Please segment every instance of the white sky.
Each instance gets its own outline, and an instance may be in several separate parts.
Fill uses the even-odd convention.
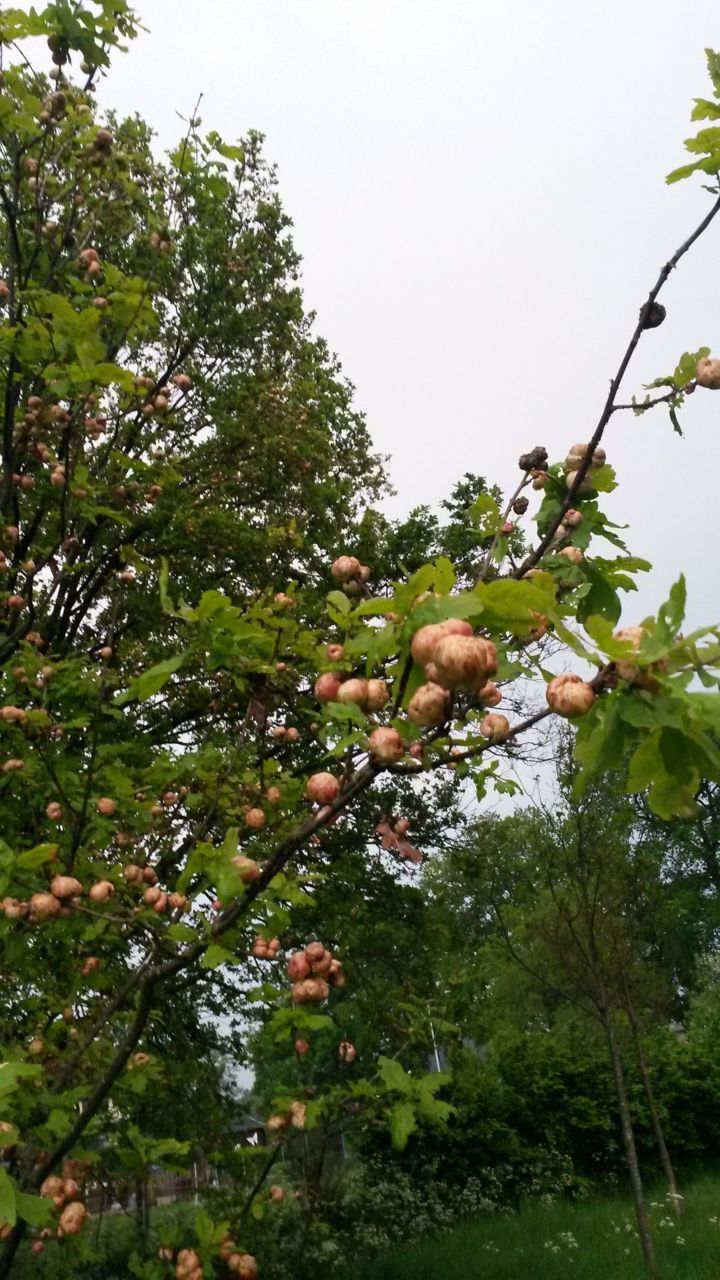
[[[692,96],[709,95],[703,48],[720,44],[720,13],[711,0],[336,0],[136,0],[149,31],[118,61],[101,99],[123,111],[138,110],[155,126],[163,148],[173,143],[201,90],[203,123],[231,141],[252,126],[267,133],[267,155],[279,164],[281,190],[303,257],[306,300],[354,384],[377,448],[392,455],[393,512],[441,499],[465,470],[480,471],[507,488],[519,478],[517,455],[540,442],[556,457],[591,434],[610,380],[657,270],[705,213],[710,199],[697,180],[667,188],[663,176],[683,160]],[[655,562],[654,574],[626,610],[626,622],[651,610],[683,567],[688,574],[692,625],[720,619],[716,524],[720,393],[697,392],[683,418],[686,440],[676,438],[663,411],[652,417],[616,416],[605,442],[622,484],[612,501],[613,518],[632,521],[631,549]],[[626,390],[672,369],[682,351],[707,343],[720,353],[720,220],[674,278],[664,297],[669,313],[665,326],[646,337]]]

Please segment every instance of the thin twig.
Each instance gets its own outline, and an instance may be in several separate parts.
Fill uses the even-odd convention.
[[[644,320],[650,308],[678,263],[710,225],[720,211],[720,196],[698,226],[664,265],[640,312],[634,331],[614,376],[598,423],[581,462],[575,473],[575,478],[545,534],[536,549],[531,551],[514,573],[513,577],[521,578],[532,568],[536,566],[548,548],[567,511],[572,507],[575,498],[591,465],[592,459],[615,408],[615,399],[622,381],[644,331]]]

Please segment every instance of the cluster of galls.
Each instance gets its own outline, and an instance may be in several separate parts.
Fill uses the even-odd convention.
[[[245,823],[251,830],[262,830],[266,825],[267,821],[267,817],[263,809],[256,805],[245,810],[244,815]],[[264,793],[264,799],[266,803],[272,806],[276,806],[281,802],[282,794],[279,788],[274,785],[267,787]],[[256,790],[261,790],[258,786]]]
[[[0,907],[8,919],[18,920],[28,918],[30,923],[37,924],[57,918],[67,918],[80,904],[86,888],[72,875],[54,874],[48,890],[33,894],[27,902],[7,897],[0,902]],[[170,911],[185,912],[189,906],[189,900],[184,894],[166,891],[159,887],[157,874],[151,866],[130,862],[123,867],[123,877],[126,885],[142,890],[144,905],[160,915]],[[92,884],[87,891],[87,897],[94,906],[106,905],[116,893],[115,883],[108,879],[102,879]],[[165,792],[162,798],[162,804],[153,806],[151,812],[154,817],[180,802],[181,793],[187,793],[187,788],[180,788],[179,792]],[[103,817],[112,818],[117,810],[116,801],[110,797],[102,796],[96,800],[97,813]],[[63,820],[63,809],[60,801],[51,801],[45,806],[46,817],[54,823]],[[13,707],[4,707],[0,713],[0,717],[22,724],[27,718],[25,712]],[[138,838],[122,831],[115,834],[115,842],[119,848],[131,847]],[[104,658],[110,657],[112,649],[104,645],[99,654]],[[83,968],[86,976],[93,969]],[[144,798],[144,793],[138,793],[138,798]]]
[[[33,672],[23,665],[14,666],[11,673],[14,680],[19,684],[28,686],[32,683],[37,689],[45,689],[57,673],[56,667],[51,664],[45,664]],[[0,709],[0,718],[14,720],[14,713],[18,713],[20,709],[10,706]],[[64,731],[61,725],[52,726],[51,737],[64,737]],[[22,566],[26,572],[31,573],[35,571],[35,561],[25,561]],[[16,721],[21,724],[26,723],[26,712],[20,712],[24,719]],[[0,560],[0,570],[7,567],[7,561]],[[3,713],[6,711],[10,712],[6,717]]]
[[[378,712],[388,705],[389,697],[385,680],[367,680],[359,676],[346,676],[334,671],[326,671],[315,680],[315,698],[321,703],[340,703],[347,706],[352,704],[367,712]],[[375,728],[369,736],[370,755],[376,760],[388,764],[401,759],[406,750],[400,735],[395,728]],[[319,800],[319,804],[332,804],[337,790],[330,800],[311,794],[312,787],[306,793],[310,800]],[[328,645],[328,656],[333,658],[332,650],[342,650],[342,645]],[[316,774],[316,777],[330,778],[332,774]]]
[[[189,904],[188,898],[184,895],[174,891],[168,892],[155,885],[146,889],[143,895],[143,902],[157,914],[165,914],[168,910],[173,911],[185,912],[188,908]]]
[[[314,690],[317,700],[322,703],[335,702],[346,705],[355,705],[367,713],[380,712],[388,705],[389,693],[385,680],[351,676],[341,672],[330,671],[320,675],[315,682]],[[402,758],[405,748],[399,733],[395,729],[379,727],[369,734],[369,747],[371,756],[380,763],[392,763]],[[338,784],[334,779],[324,787],[311,779],[312,786],[306,792],[309,798],[324,804],[331,804],[338,792]],[[326,650],[327,657],[332,661],[341,661],[344,655],[343,646],[339,644],[329,644]],[[328,794],[333,790],[332,782],[336,785],[329,799],[312,792],[326,790]],[[332,776],[324,773],[315,777],[327,780]]]
[[[66,116],[68,107],[68,94],[63,90],[54,90],[43,99],[39,116],[39,122],[43,128],[49,131]]]
[[[367,565],[363,565],[355,556],[341,555],[333,563],[331,567],[332,576],[339,582],[344,592],[350,596],[356,596],[362,594],[365,586],[369,580],[371,571]]]
[[[87,1208],[79,1198],[80,1190],[78,1180],[72,1176],[67,1176],[65,1168],[62,1175],[52,1175],[46,1178],[40,1188],[40,1195],[52,1199],[55,1209],[59,1215],[56,1231],[57,1238],[78,1234],[82,1228],[87,1218]],[[79,1162],[68,1162],[67,1169],[72,1173]]]
[[[160,232],[156,231],[151,232],[149,236],[149,243],[151,248],[162,253],[166,254],[170,252],[172,245],[169,229],[165,226]]]
[[[168,910],[184,912],[188,909],[189,901],[185,895],[177,892],[168,892],[159,887],[157,874],[152,867],[131,863],[124,866],[123,874],[126,884],[137,887],[143,891],[143,904],[159,915],[165,914]]]
[[[572,536],[573,531],[582,523],[582,512],[571,507],[565,514],[561,523],[553,535],[553,542],[556,546]],[[566,545],[557,550],[558,555],[575,565],[581,564],[585,558],[581,548],[571,545]]]
[[[86,164],[93,168],[103,168],[112,153],[114,142],[113,134],[106,128],[99,128],[94,137],[85,147],[83,153],[83,158]]]
[[[587,713],[593,705],[597,695],[594,686],[573,673],[555,677],[546,687],[546,698],[551,710],[564,717],[573,718]],[[649,693],[657,693],[661,686],[653,671],[663,674],[669,669],[667,659],[661,659],[649,664],[649,668],[645,670],[634,660],[630,657],[615,659],[606,675],[611,684],[615,676]],[[628,644],[634,653],[638,654],[644,634],[643,627],[631,626],[615,630],[614,639]]]
[[[301,951],[295,953],[288,959],[287,972],[292,982],[292,999],[298,1004],[322,1002],[328,998],[330,987],[341,988],[345,985],[345,977],[341,963],[319,942],[312,942]]]
[[[59,403],[44,400],[39,395],[30,395],[19,410],[21,416],[14,422],[13,441],[16,447],[26,451],[29,465],[40,464],[50,468],[50,484],[56,488],[66,488],[66,466],[58,460],[56,454],[44,438],[49,430],[57,426],[61,427],[71,421],[71,413]],[[13,485],[24,493],[36,488],[36,479],[31,471],[13,473]],[[83,491],[77,491],[76,496],[84,496]]]
[[[27,902],[10,897],[2,899],[0,906],[7,918],[13,920],[28,919],[31,924],[42,924],[53,919],[69,917],[76,908],[80,906],[85,890],[83,885],[75,876],[58,873],[53,876],[48,890],[33,893]],[[114,892],[114,885],[109,880],[102,880],[92,885],[88,891],[88,898],[95,904],[107,902]],[[85,977],[93,969],[84,967]],[[53,803],[48,808],[53,809]],[[97,961],[92,967],[97,967]]]
[[[536,470],[544,469],[547,465],[548,457],[547,449],[543,446],[535,446],[532,450],[520,456],[518,464],[521,470],[525,473],[530,473]]]
[[[532,477],[532,487],[537,490],[544,488],[549,478],[547,470],[548,460],[548,454],[546,448],[542,446],[535,446],[532,450],[520,456],[518,465],[523,472]],[[518,499],[514,505],[515,513],[522,514],[527,508],[527,499]],[[518,507],[518,503],[523,504]]]
[[[160,1261],[170,1264],[174,1264],[173,1273],[177,1280],[202,1280],[204,1273],[202,1262],[196,1250],[189,1248],[183,1249],[177,1252],[167,1247],[160,1247],[158,1251],[158,1257]]]
[[[380,679],[368,679],[350,676],[338,672],[330,671],[322,674],[317,678],[314,688],[315,696],[320,703],[334,702],[356,705],[366,712],[378,712],[384,709],[389,700],[389,693],[385,681]],[[335,653],[339,650],[342,657],[342,646],[330,645],[327,650],[329,657],[332,653],[331,660],[339,660]]]
[[[29,724],[28,712],[21,708],[8,703],[0,707],[0,720],[24,730]],[[48,663],[35,673],[34,682],[38,689],[44,689],[55,673],[55,668]],[[36,724],[32,729],[33,733],[41,732],[51,739],[60,739],[64,737],[64,726],[47,723],[39,728]],[[0,769],[4,774],[23,770],[26,762],[20,758],[14,758],[3,763]],[[6,605],[20,613],[27,603],[23,597],[11,595],[4,600]],[[30,677],[25,666],[17,666],[12,669],[13,678],[19,683],[29,684]],[[29,631],[24,636],[25,641],[39,649],[44,648],[45,642],[37,632]]]
[[[67,63],[69,59],[69,45],[65,37],[58,33],[54,33],[48,37],[47,43],[52,55],[52,61],[57,67],[61,67]]]
[[[287,725],[277,724],[270,727],[270,735],[278,742],[296,743],[300,738],[299,730],[293,726],[288,727]]]
[[[266,1122],[266,1128],[269,1133],[279,1133],[291,1127],[302,1131],[305,1127],[307,1116],[307,1105],[303,1102],[297,1100],[292,1102],[290,1108],[287,1112],[277,1113],[269,1116]]]
[[[280,939],[276,938],[267,939],[261,935],[257,935],[254,940],[251,950],[251,954],[254,958],[274,960],[278,957],[281,947]]]
[[[107,426],[107,417],[97,412],[98,398],[94,393],[90,393],[85,400],[84,407],[87,416],[83,420],[84,435],[89,439],[96,441],[105,434]],[[106,300],[95,298],[95,304],[105,305]]]
[[[469,623],[458,619],[449,619],[443,622],[422,627],[414,634],[411,644],[412,657],[425,673],[428,681],[416,690],[408,706],[408,718],[424,728],[441,724],[448,716],[451,692],[461,689],[471,692],[482,705],[495,707],[501,700],[502,695],[498,687],[490,678],[497,670],[497,654],[494,644],[486,638],[475,635]],[[489,713],[481,721],[481,732],[493,742],[501,741],[509,731],[509,724],[505,716]]]
[[[134,382],[135,389],[142,400],[140,411],[144,416],[149,417],[156,414],[163,415],[167,413],[171,406],[171,389],[165,385],[156,386],[156,379],[151,375],[142,374],[135,377]]]
[[[221,1245],[219,1255],[220,1259],[225,1262],[229,1271],[241,1280],[256,1280],[258,1273],[258,1269],[255,1257],[247,1253],[240,1253],[231,1237],[227,1233]],[[279,1197],[271,1196],[272,1200]]]
[[[68,1159],[63,1166],[62,1175],[56,1175],[46,1178],[40,1189],[40,1195],[53,1201],[53,1212],[59,1216],[55,1228],[45,1227],[38,1233],[31,1246],[31,1253],[40,1255],[45,1249],[45,1241],[54,1236],[59,1239],[79,1233],[87,1218],[87,1208],[79,1199],[80,1185],[86,1178],[90,1170],[88,1162],[75,1159]],[[0,1227],[0,1240],[6,1240],[12,1231],[8,1223],[3,1223]]]
[[[196,1249],[188,1248],[176,1252],[167,1247],[162,1247],[157,1251],[160,1261],[173,1265],[173,1274],[176,1280],[202,1280],[204,1273],[202,1261]],[[226,1264],[229,1271],[241,1280],[256,1280],[258,1273],[257,1263],[253,1255],[237,1252],[236,1247],[230,1237],[225,1235],[219,1251],[219,1259]]]
[[[668,668],[668,660],[664,658],[651,663],[649,670],[642,670],[638,663],[629,658],[616,658],[613,664],[614,671],[620,678],[628,683],[651,693],[657,693],[661,687],[652,670],[664,675]],[[645,633],[641,626],[628,626],[614,631],[614,639],[618,641],[628,643],[634,652],[638,653]]]
[[[78,268],[84,273],[86,280],[91,281],[97,280],[103,274],[103,267],[97,250],[93,247],[86,247],[80,251],[76,260]]]
[[[572,445],[564,462],[565,478],[567,489],[572,489],[576,481],[578,471],[587,454],[589,446],[581,443]],[[606,454],[604,449],[598,446],[592,454],[589,465],[589,471],[582,480],[577,491],[584,492],[593,488],[593,481],[590,472],[600,468],[606,464]]]

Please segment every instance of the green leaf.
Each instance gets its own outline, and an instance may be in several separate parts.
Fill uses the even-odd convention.
[[[720,739],[720,695],[716,693],[708,693],[692,692],[684,696],[692,716],[698,711],[706,727]]]
[[[41,1075],[43,1069],[37,1064],[6,1061],[0,1063],[0,1095],[14,1092],[18,1087],[19,1079],[37,1077]]]
[[[179,922],[175,922],[167,928],[165,936],[173,941],[184,942],[194,941],[196,937],[195,930],[189,925]]]
[[[54,860],[57,855],[59,845],[55,844],[45,843],[34,847],[19,854],[16,859],[17,866],[26,869],[35,869],[47,862]]]
[[[131,681],[126,692],[117,697],[116,701],[119,706],[134,701],[143,702],[160,691],[174,673],[182,666],[186,659],[189,651],[185,650],[171,658],[158,663]]]
[[[340,722],[353,722],[363,729],[367,726],[367,717],[356,703],[342,703],[332,702],[324,705],[323,712],[324,718]]]
[[[685,578],[682,574],[671,589],[668,601],[661,606],[658,616],[659,621],[663,622],[671,633],[676,633],[684,620],[687,598],[687,592]]]
[[[201,1208],[196,1213],[194,1223],[196,1233],[201,1251],[211,1255],[216,1253],[222,1243],[229,1226],[228,1220],[216,1222],[212,1219],[205,1209]]]
[[[716,97],[720,97],[720,54],[709,48],[705,48],[705,52],[708,72],[712,81]]]
[[[213,589],[202,593],[196,612],[198,620],[203,620],[215,617],[221,611],[227,609],[230,604],[227,596],[223,592]],[[233,617],[230,613],[228,621]]]
[[[171,616],[177,616],[176,609],[169,595],[169,563],[166,557],[162,557],[159,578],[159,586],[162,611]]]
[[[38,1228],[46,1226],[50,1221],[53,1208],[53,1203],[50,1197],[33,1195],[16,1191],[15,1195],[17,1215],[32,1226]]]
[[[666,184],[670,185],[685,179],[690,176],[698,170],[700,164],[696,163],[682,165],[670,172],[666,177]]]
[[[627,789],[630,793],[648,790],[648,804],[654,813],[666,820],[678,815],[690,818],[698,811],[695,798],[700,779],[700,772],[692,760],[697,754],[697,745],[683,733],[665,728],[654,733],[640,744],[632,758],[628,772]]]
[[[381,1056],[378,1060],[378,1070],[381,1078],[386,1088],[398,1091],[407,1094],[413,1091],[415,1084],[413,1078],[406,1073],[400,1063],[396,1060]]]
[[[720,172],[720,152],[717,152],[693,163],[680,167],[669,174],[666,178],[666,183],[671,184],[684,179],[694,173],[699,172],[709,173],[714,175]]]
[[[343,592],[338,590],[334,590],[328,593],[327,600],[329,605],[333,606],[333,608],[343,616],[347,616],[351,611],[351,602],[348,596]]]
[[[0,1166],[0,1222],[12,1226],[16,1223],[17,1213],[16,1192],[14,1183],[5,1169]]]
[[[618,702],[619,712],[625,722],[637,728],[652,728],[659,727],[664,722],[661,710],[656,699],[650,699],[630,689],[627,695],[620,698]]]
[[[587,661],[593,662],[597,662],[597,658],[591,653],[576,634],[567,627],[565,625],[558,614],[553,612],[550,616],[557,637],[566,645],[578,656]]]
[[[468,514],[473,525],[481,534],[485,536],[494,534],[499,527],[501,519],[501,512],[496,501],[488,493],[481,493],[474,500],[468,510]]]
[[[370,637],[367,645],[366,676],[371,677],[375,669],[387,658],[391,656],[397,651],[398,643],[396,628],[391,622],[382,627],[365,629],[365,636],[370,631]]]
[[[685,146],[689,151],[699,153],[714,153],[720,151],[720,128],[716,127],[711,127],[701,130],[693,137],[685,140]]]
[[[433,595],[412,611],[402,635],[407,641],[421,626],[444,621],[450,618],[463,619],[478,618],[482,612],[482,605],[475,591],[465,591],[454,595],[440,596]]]
[[[417,597],[430,589],[434,586],[436,575],[435,565],[425,564],[411,576],[408,582],[398,587],[392,602],[388,604],[389,609],[403,616],[408,613]]]
[[[614,639],[614,628],[612,622],[600,615],[593,614],[585,619],[585,630],[604,655],[615,657],[619,657],[632,652],[630,642],[620,642]]]
[[[191,172],[195,168],[195,164],[193,152],[191,148],[184,144],[179,146],[169,154],[170,161],[174,168],[181,174],[186,174]]]
[[[224,144],[221,142],[215,142],[215,149],[219,154],[228,159],[239,162],[245,161],[245,152],[242,146]]]
[[[611,583],[593,564],[592,560],[586,560],[583,565],[583,569],[590,586],[590,590],[579,602],[577,615],[579,621],[586,624],[588,619],[595,614],[600,615],[609,622],[614,624],[619,620],[621,613],[621,606],[617,592]]]
[[[608,493],[613,491],[618,486],[614,469],[608,463],[601,467],[591,472],[590,476],[593,488],[598,492]]]
[[[449,594],[455,584],[456,578],[454,567],[451,562],[447,557],[441,556],[435,562],[436,573],[435,586],[438,593],[442,595]]]
[[[695,377],[696,367],[699,360],[709,355],[710,347],[701,347],[697,352],[685,352],[680,358],[672,376],[673,383],[681,389],[688,385]]]
[[[577,731],[575,750],[575,757],[584,768],[575,791],[581,791],[588,778],[620,767],[624,756],[627,733],[619,713],[618,696],[614,696],[597,700],[591,712],[581,718]]]
[[[382,615],[392,610],[393,600],[387,597],[375,598],[362,601],[355,611],[355,617],[361,617]]]
[[[480,585],[476,590],[482,606],[482,621],[490,630],[522,633],[537,622],[535,615],[539,613],[546,614],[555,601],[555,585],[551,576],[547,574],[531,580],[502,579]]]
[[[658,731],[641,742],[630,761],[627,780],[627,790],[632,793],[642,791],[649,787],[660,773],[664,773],[664,768],[660,752]]]
[[[397,1150],[402,1150],[406,1147],[408,1139],[417,1127],[414,1108],[409,1101],[397,1102],[392,1108],[389,1120],[392,1145]]]
[[[200,961],[200,966],[204,969],[211,970],[216,968],[223,964],[231,964],[236,965],[240,963],[239,959],[230,951],[216,943],[211,943],[206,949]]]
[[[691,121],[706,119],[716,119],[720,120],[720,104],[712,102],[706,99],[694,98],[695,105],[691,114]]]

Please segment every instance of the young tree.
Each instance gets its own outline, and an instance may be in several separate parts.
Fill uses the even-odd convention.
[[[529,813],[520,825],[502,832],[480,826],[473,845],[482,850],[485,890],[503,948],[525,977],[547,997],[551,1007],[569,1005],[597,1025],[606,1041],[625,1156],[633,1194],[641,1244],[648,1272],[655,1274],[654,1252],[628,1095],[624,1040],[629,1037],[647,1100],[651,1123],[675,1208],[678,1204],[676,1183],[642,1045],[639,1009],[656,1025],[669,1021],[673,1007],[673,972],[662,967],[657,944],[657,922],[665,889],[657,875],[658,864],[634,838],[632,810],[609,792],[592,786],[581,800],[573,798],[566,773],[556,808]]]
[[[58,1],[41,11],[1,10],[0,236],[2,240],[0,359],[3,413],[0,637],[3,955],[13,979],[3,994],[7,1043],[0,1079],[7,1166],[0,1175],[1,1276],[9,1274],[28,1226],[67,1241],[79,1233],[85,1217],[81,1183],[97,1153],[98,1129],[163,1076],[157,1022],[196,989],[203,999],[254,951],[275,975],[279,1019],[301,1035],[316,1005],[342,1001],[343,964],[319,939],[291,955],[282,979],[279,954],[295,941],[292,916],[311,888],[317,857],[374,802],[385,842],[407,855],[409,834],[389,816],[377,779],[411,791],[441,770],[477,789],[506,788],[501,766],[535,726],[553,714],[580,720],[577,755],[587,777],[627,763],[626,784],[662,816],[694,812],[700,782],[720,780],[720,755],[707,734],[717,725],[718,630],[678,636],[685,601],[682,581],[654,619],[613,634],[622,591],[645,564],[629,555],[599,505],[615,481],[601,442],[616,412],[666,404],[675,415],[692,389],[720,387],[719,365],[705,350],[684,356],[657,396],[627,407],[617,397],[636,345],[665,315],[657,298],[670,273],[720,210],[720,197],[663,269],[642,307],[591,438],[552,466],[540,445],[520,457],[520,482],[503,510],[494,490],[476,487],[471,538],[447,541],[432,562],[372,595],[370,569],[355,556],[355,523],[383,484],[381,469],[334,360],[312,334],[296,284],[297,257],[256,135],[235,146],[189,122],[184,140],[164,164],[154,156],[142,121],[98,120],[92,90],[120,39],[133,36],[138,21],[123,0]],[[396,1125],[408,1132],[418,1116],[442,1116],[432,1091],[394,1064],[381,1077]],[[542,641],[550,630],[592,675],[545,678]],[[324,1104],[293,1097],[279,1103],[278,1133],[318,1121]],[[256,1262],[219,1235],[201,1246],[238,1275],[254,1276]],[[527,549],[517,527],[531,490],[541,491],[537,540]],[[171,1261],[177,1276],[198,1280],[204,1259],[190,1245]],[[546,701],[531,693],[514,723],[491,707],[533,684]],[[50,77],[33,70],[35,36],[51,50]],[[597,538],[616,547],[613,560],[595,554]],[[702,171],[718,174],[720,157],[711,151]],[[122,1134],[111,1132],[115,1157],[122,1155]],[[707,691],[688,688],[697,672]]]

